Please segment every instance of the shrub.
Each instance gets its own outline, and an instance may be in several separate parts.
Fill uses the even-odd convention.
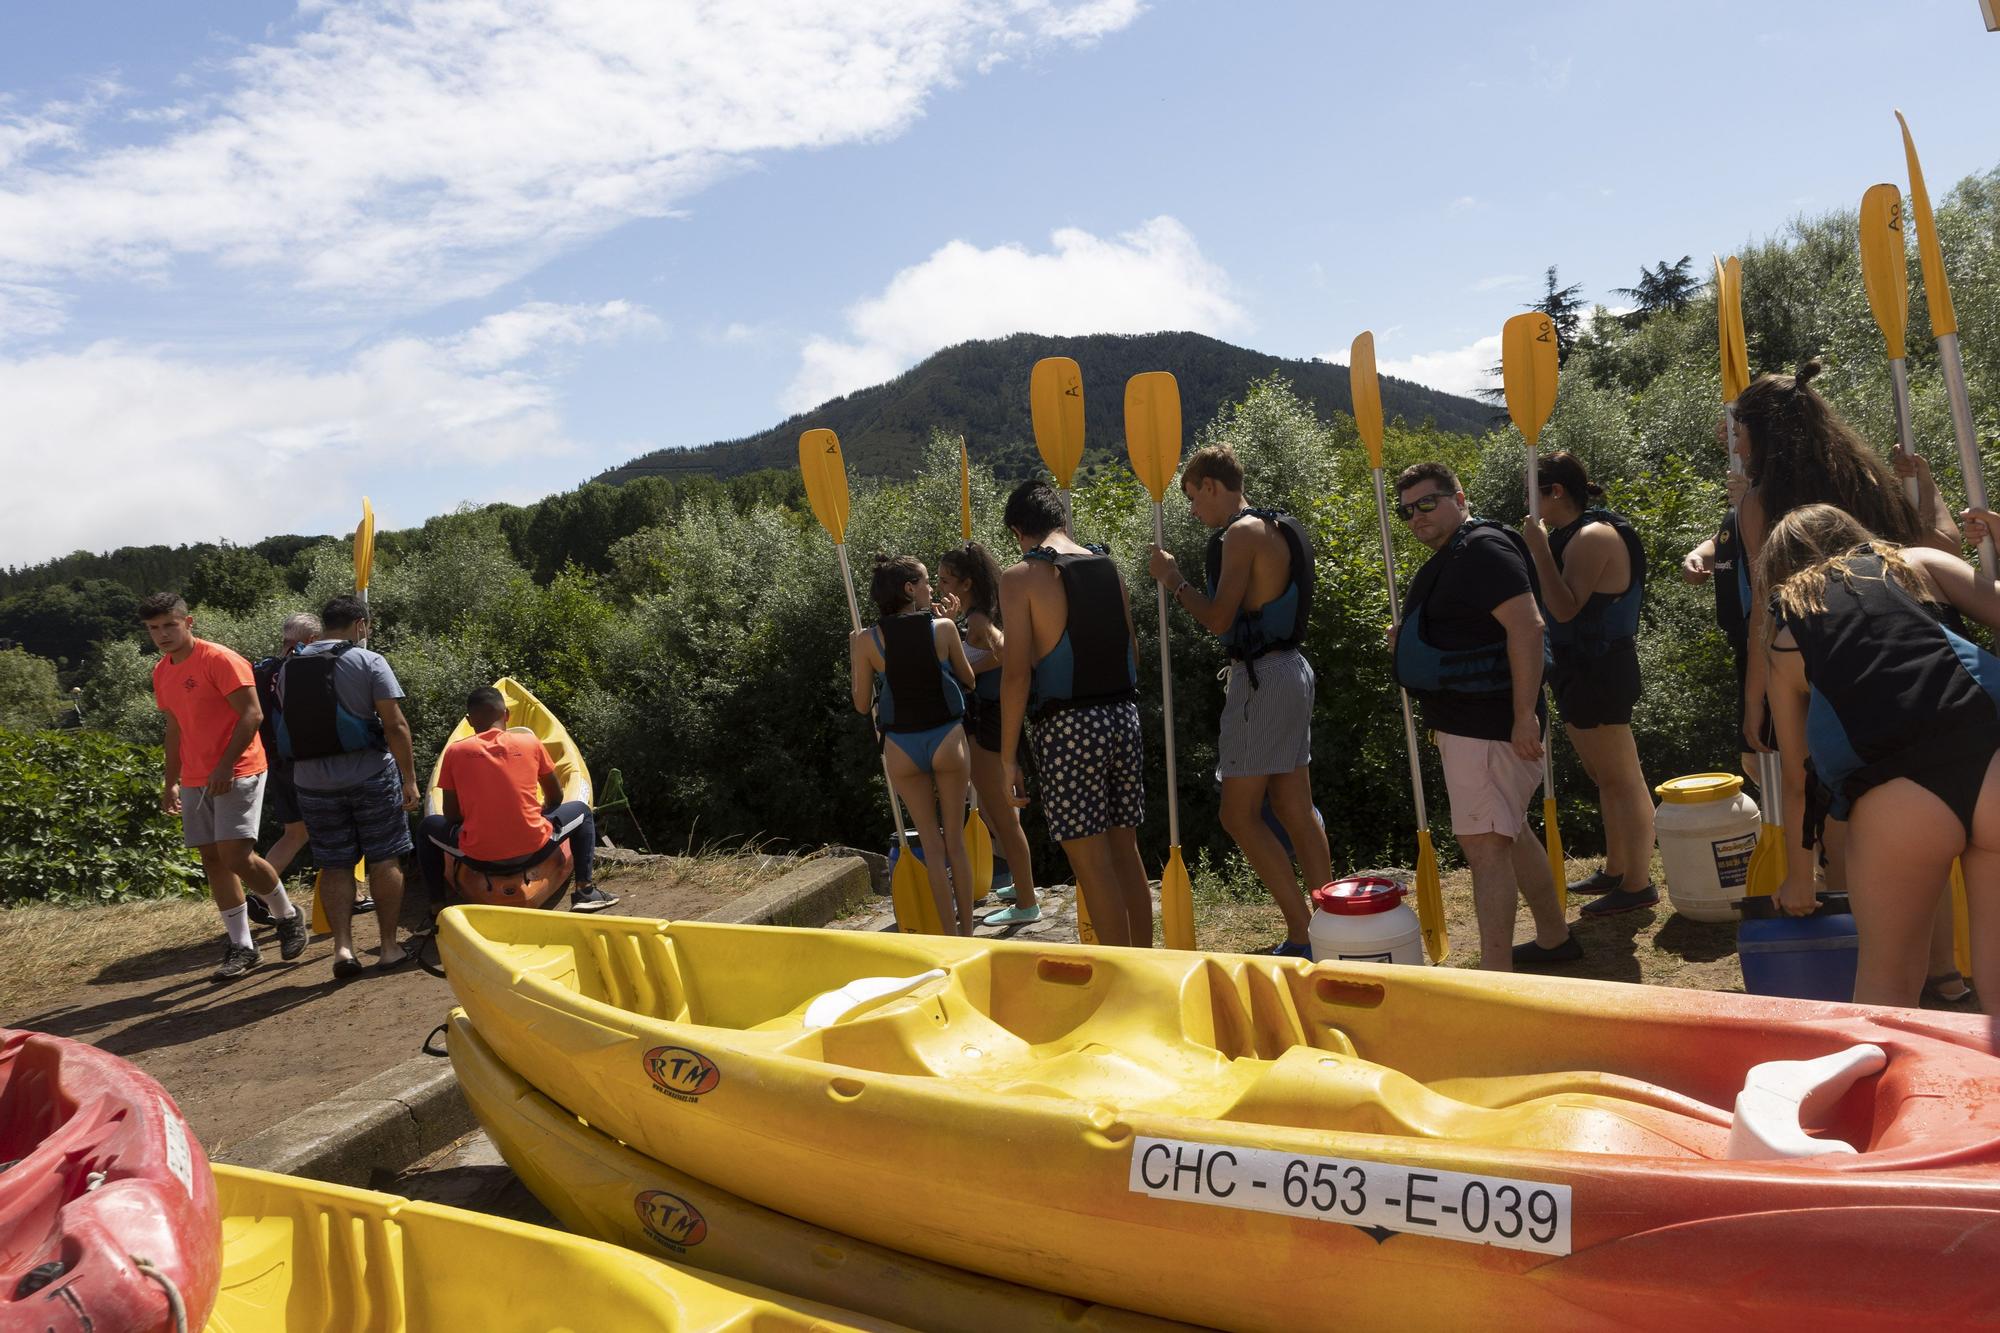
[[[195,893],[201,877],[197,858],[182,846],[179,822],[159,809],[163,756],[158,748],[133,745],[95,731],[22,733],[0,730],[0,905],[39,900],[98,903]]]

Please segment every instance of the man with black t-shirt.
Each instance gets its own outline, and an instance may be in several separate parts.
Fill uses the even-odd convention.
[[[1582,955],[1562,915],[1546,856],[1526,824],[1526,810],[1542,780],[1544,631],[1532,561],[1521,537],[1505,526],[1469,517],[1464,495],[1452,470],[1437,462],[1407,468],[1396,480],[1398,514],[1433,555],[1415,575],[1391,640],[1398,680],[1418,699],[1425,725],[1435,733],[1445,775],[1451,826],[1472,870],[1483,968],[1497,970],[1574,961]],[[1513,946],[1517,899],[1526,899],[1536,927],[1536,939]]]

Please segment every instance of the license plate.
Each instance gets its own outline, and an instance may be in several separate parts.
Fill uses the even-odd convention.
[[[1571,1188],[1565,1185],[1241,1147],[1144,1137],[1134,1140],[1128,1189],[1151,1197],[1262,1212],[1560,1256],[1571,1253]]]

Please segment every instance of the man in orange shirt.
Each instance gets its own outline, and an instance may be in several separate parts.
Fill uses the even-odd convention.
[[[449,746],[441,758],[438,782],[444,813],[425,817],[419,832],[418,855],[434,910],[448,900],[444,861],[447,854],[489,873],[516,873],[540,862],[560,842],[568,842],[575,865],[570,911],[596,912],[617,904],[618,898],[593,887],[594,814],[586,802],[565,802],[550,756],[538,738],[524,731],[507,730],[508,710],[499,689],[483,685],[469,694],[465,713],[476,734]]]
[[[194,637],[192,618],[179,595],[159,592],[142,600],[138,612],[160,656],[151,679],[157,707],[165,714],[165,776],[161,797],[162,810],[181,817],[186,845],[196,849],[228,936],[222,962],[212,975],[217,981],[238,978],[259,964],[261,957],[250,936],[245,882],[269,909],[279,936],[281,957],[290,961],[304,950],[307,939],[306,921],[289,899],[275,870],[255,852],[268,765],[258,733],[262,715],[249,662],[228,648]]]

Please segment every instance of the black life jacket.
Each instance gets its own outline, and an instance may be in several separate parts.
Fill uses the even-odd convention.
[[[1448,694],[1469,698],[1502,699],[1511,697],[1512,677],[1505,636],[1492,643],[1461,649],[1441,649],[1424,637],[1423,604],[1452,573],[1474,529],[1491,528],[1500,532],[1518,551],[1526,567],[1533,594],[1541,607],[1541,594],[1532,554],[1520,534],[1504,524],[1481,518],[1467,518],[1444,549],[1436,554],[1420,573],[1405,601],[1394,657],[1394,671],[1399,684],[1419,694]],[[1544,675],[1550,668],[1546,613],[1544,609]],[[1436,573],[1427,580],[1424,573],[1436,565]],[[1423,584],[1423,596],[1417,596],[1418,585]]]
[[[1205,563],[1208,594],[1212,599],[1220,583],[1225,533],[1243,518],[1252,517],[1274,523],[1285,538],[1289,554],[1291,578],[1283,593],[1255,611],[1240,610],[1234,622],[1220,639],[1232,660],[1250,662],[1269,653],[1302,646],[1310,618],[1315,575],[1314,551],[1310,536],[1294,516],[1276,509],[1246,507],[1209,538]],[[1250,677],[1255,684],[1254,666]]]
[[[386,750],[386,737],[380,718],[372,712],[363,718],[341,704],[335,682],[339,659],[358,646],[350,641],[324,651],[289,657],[280,661],[275,678],[285,706],[278,713],[275,735],[281,757],[290,760],[326,758],[348,753]]]
[[[1726,515],[1713,539],[1715,552],[1711,578],[1714,596],[1715,619],[1739,659],[1746,654],[1748,642],[1748,625],[1751,602],[1749,556],[1742,543],[1737,512],[1732,508]]]
[[[1137,675],[1127,628],[1122,582],[1116,565],[1101,546],[1092,546],[1084,554],[1060,553],[1044,546],[1028,551],[1023,558],[1043,561],[1056,567],[1066,596],[1066,627],[1056,646],[1033,669],[1034,715],[1040,717],[1064,709],[1128,701],[1136,698]]]
[[[279,749],[277,723],[281,712],[276,689],[277,673],[287,658],[279,656],[266,656],[252,665],[255,694],[262,712],[259,735],[269,761],[282,762],[283,757]]]
[[[964,715],[964,694],[948,665],[937,658],[932,613],[920,610],[883,617],[876,628],[886,669],[877,675],[881,685],[877,711],[878,724],[884,732],[915,733],[944,725]]]
[[[1602,508],[1589,508],[1571,523],[1551,534],[1550,545],[1557,566],[1561,569],[1566,548],[1583,527],[1593,522],[1602,522],[1616,530],[1626,549],[1631,572],[1627,589],[1617,594],[1592,593],[1576,616],[1564,623],[1549,617],[1546,631],[1553,653],[1562,661],[1602,656],[1614,648],[1637,638],[1646,580],[1645,550],[1635,530],[1623,516]]]

